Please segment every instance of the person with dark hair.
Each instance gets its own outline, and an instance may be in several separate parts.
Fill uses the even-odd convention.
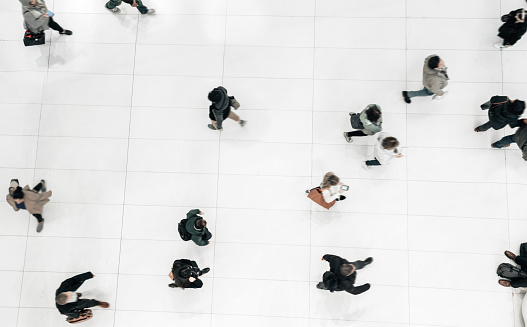
[[[525,109],[525,102],[520,100],[511,100],[506,96],[493,96],[489,101],[481,105],[481,110],[489,110],[488,114],[489,120],[488,122],[475,128],[474,132],[484,132],[491,128],[498,130],[504,128],[507,124],[512,128],[517,127],[519,117],[522,115]]]
[[[382,117],[381,106],[374,104],[369,104],[360,114],[354,113],[349,113],[350,117],[351,126],[357,130],[349,132],[344,132],[344,137],[348,143],[353,142],[352,137],[356,136],[360,137],[361,136],[373,135],[381,131],[382,131]]]
[[[173,266],[168,276],[174,282],[168,285],[169,287],[174,288],[178,287],[183,289],[188,288],[200,288],[203,286],[203,282],[198,278],[201,276],[209,272],[211,268],[205,268],[202,270],[200,270],[196,262],[186,259],[180,259],[174,261]]]
[[[195,210],[190,210],[187,214],[187,219],[188,219],[187,223],[185,227],[186,229],[192,236],[191,240],[199,246],[205,246],[209,244],[212,236],[208,229],[206,220],[201,217],[200,214],[204,214],[198,209],[193,209]]]
[[[72,31],[63,29],[59,24],[55,22],[53,18],[54,15],[55,14],[49,11],[44,0],[19,0],[22,5],[23,16],[24,20],[24,28],[29,31],[37,34],[46,30],[50,28],[57,31],[62,35],[72,35]]]
[[[80,288],[85,281],[94,277],[96,277],[90,272],[85,272],[87,273],[80,274],[70,278],[61,283],[55,294],[55,298],[56,306],[60,313],[69,317],[65,320],[69,322],[80,317],[86,313],[86,309],[91,307],[98,306],[105,308],[109,308],[109,303],[91,299],[81,299],[82,294],[76,292],[78,288]]]
[[[527,22],[526,18],[527,14],[525,10],[521,8],[516,10],[512,11],[507,15],[502,16],[502,21],[505,23],[499,28],[499,32],[498,36],[503,39],[503,42],[497,43],[494,46],[499,49],[511,47],[513,45],[526,33],[527,29]]]
[[[212,123],[207,126],[213,130],[223,130],[222,124],[225,119],[229,118],[239,123],[241,127],[245,126],[246,122],[245,120],[241,120],[240,117],[231,111],[231,106],[238,102],[233,97],[228,96],[227,90],[221,86],[216,87],[208,94],[208,98],[212,103],[209,108],[209,117]]]
[[[348,262],[347,260],[335,255],[326,254],[322,257],[322,261],[327,261],[331,269],[323,274],[323,281],[318,283],[316,287],[323,290],[328,290],[331,292],[345,291],[351,294],[356,295],[360,294],[370,289],[371,285],[369,283],[355,287],[354,284],[356,279],[357,273],[356,271],[361,269],[373,262],[373,257],[367,257],[364,261],[358,260],[354,262]]]
[[[509,147],[511,143],[516,143],[522,152],[522,158],[527,162],[527,119],[523,119],[517,121],[516,127],[519,127],[515,134],[512,134],[504,137],[500,140],[491,144],[491,148],[498,148]]]
[[[416,97],[433,96],[432,100],[440,100],[448,91],[443,89],[447,87],[449,78],[447,72],[447,68],[443,60],[438,56],[434,54],[427,57],[424,64],[423,71],[423,79],[422,81],[424,88],[418,91],[403,91],[402,95],[406,103],[411,103],[411,98]]]
[[[385,165],[390,163],[393,158],[401,158],[402,156],[399,149],[399,141],[395,138],[386,133],[382,133],[377,137],[377,141],[374,147],[374,159],[363,162],[363,168],[369,169],[373,166]]]
[[[517,255],[509,251],[505,251],[504,253],[506,257],[521,267],[521,271],[527,272],[527,257],[524,255]],[[507,287],[519,288],[517,287],[527,287],[527,278],[520,278],[512,280],[505,279],[501,279],[497,282],[502,286]]]
[[[43,211],[43,206],[51,200],[48,199],[52,196],[52,191],[46,191],[46,182],[42,180],[31,190],[27,184],[24,188],[20,188],[18,179],[12,179],[9,188],[8,193],[5,200],[12,206],[15,211],[19,211],[21,209],[26,210],[37,219],[38,223],[36,231],[39,233],[42,231],[44,223],[44,218],[42,217]]]
[[[113,13],[117,14],[121,12],[120,8],[118,8],[122,3],[123,2],[127,3],[133,7],[136,7],[142,15],[151,14],[155,14],[155,9],[148,9],[142,2],[142,0],[110,0],[105,4],[106,9],[107,9]]]

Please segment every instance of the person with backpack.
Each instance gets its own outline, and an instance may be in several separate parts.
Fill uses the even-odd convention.
[[[209,244],[212,236],[207,227],[207,223],[205,219],[199,215],[203,214],[199,209],[192,209],[187,214],[187,218],[181,221],[178,226],[178,230],[181,237],[185,242],[191,240],[199,246],[205,246]]]
[[[388,165],[391,162],[393,158],[401,158],[402,156],[399,149],[399,142],[396,138],[391,136],[387,133],[382,133],[377,137],[377,141],[374,147],[374,159],[368,160],[363,162],[363,167],[370,170],[372,166]]]
[[[323,274],[323,281],[318,283],[316,287],[322,290],[328,290],[331,292],[345,291],[351,294],[356,295],[363,293],[370,289],[371,285],[370,283],[358,286],[354,286],[357,275],[357,271],[374,262],[372,257],[367,257],[364,261],[358,260],[354,262],[348,262],[347,260],[335,255],[326,254],[322,257],[322,261],[327,261],[331,269]]]
[[[349,112],[350,118],[351,126],[357,130],[349,132],[344,132],[344,136],[345,140],[349,143],[353,143],[352,137],[355,136],[359,137],[363,136],[372,135],[382,131],[382,119],[381,106],[374,104],[369,104],[360,114]]]
[[[49,11],[44,0],[19,0],[22,5],[22,9],[24,21],[24,27],[26,30],[37,34],[49,29],[50,28],[57,31],[62,35],[72,35],[72,31],[64,29],[57,23],[53,20],[54,13]]]
[[[104,7],[113,13],[118,14],[122,11],[118,8],[122,3],[123,2],[127,3],[133,7],[136,7],[142,15],[151,14],[149,15],[155,14],[155,9],[148,9],[142,2],[142,0],[109,0]]]
[[[208,93],[208,98],[212,103],[209,107],[209,117],[212,123],[207,126],[213,130],[223,130],[222,124],[225,119],[229,118],[239,123],[241,127],[246,126],[246,121],[240,119],[240,117],[230,110],[232,105],[235,109],[239,108],[239,104],[234,97],[228,95],[227,91],[223,86],[218,86]]]
[[[8,191],[6,198],[7,203],[11,205],[15,211],[26,210],[36,218],[38,222],[36,230],[38,234],[43,230],[44,222],[44,218],[42,217],[44,205],[50,201],[49,199],[52,195],[52,191],[46,191],[46,185],[45,180],[42,180],[31,190],[27,184],[24,188],[20,187],[18,179],[12,179]]]
[[[180,259],[174,261],[173,266],[168,276],[174,282],[168,285],[169,287],[174,288],[178,287],[183,289],[188,288],[200,288],[203,286],[203,282],[198,278],[201,276],[209,272],[211,268],[205,268],[202,270],[200,270],[196,262],[186,259]]]
[[[527,287],[527,254],[523,253],[519,256],[515,254],[510,251],[505,251],[504,253],[507,258],[514,261],[514,262],[521,267],[516,267],[510,264],[506,263],[500,264],[497,273],[500,277],[508,279],[501,279],[497,282],[501,285],[505,287],[511,287],[515,288],[522,287]],[[522,244],[522,248],[526,246],[527,244]]]
[[[418,97],[433,96],[431,100],[439,100],[449,92],[445,88],[447,87],[449,78],[447,72],[447,68],[443,60],[437,55],[433,54],[426,58],[423,68],[423,77],[422,81],[424,88],[418,91],[403,91],[402,95],[406,103],[411,104],[411,97]]]
[[[504,128],[507,124],[512,128],[517,127],[519,117],[522,115],[525,109],[525,102],[520,100],[511,100],[506,96],[499,96],[497,95],[492,97],[489,101],[481,105],[481,110],[489,110],[488,114],[489,120],[488,122],[475,128],[474,132],[484,132],[491,128],[498,130]]]
[[[499,32],[498,36],[503,39],[503,41],[495,44],[494,46],[499,49],[511,47],[513,45],[526,33],[527,29],[526,13],[525,9],[520,8],[520,9],[515,10],[506,15],[503,15],[501,19],[504,24],[499,28]]]

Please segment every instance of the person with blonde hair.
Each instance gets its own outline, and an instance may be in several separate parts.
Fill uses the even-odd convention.
[[[343,194],[346,189],[347,191],[347,186],[343,184],[340,180],[338,176],[336,176],[333,172],[329,172],[324,175],[323,180],[320,186],[324,200],[325,202],[329,203],[333,201],[341,201],[347,198]]]

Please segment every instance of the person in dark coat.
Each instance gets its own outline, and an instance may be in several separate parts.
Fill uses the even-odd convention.
[[[209,244],[212,237],[212,235],[209,231],[207,227],[207,223],[205,219],[199,215],[203,213],[198,209],[194,209],[187,212],[187,217],[188,221],[185,227],[188,232],[192,235],[192,241],[196,244],[200,246],[205,246]]]
[[[509,147],[511,143],[516,143],[522,152],[522,156],[525,161],[527,161],[527,118],[522,120],[518,120],[517,126],[521,126],[520,127],[515,134],[509,135],[504,137],[500,140],[491,144],[491,148],[498,148]]]
[[[506,257],[513,261],[517,264],[521,266],[521,270],[527,272],[527,257],[519,255],[518,256],[510,251],[505,251],[504,253]],[[505,287],[511,287],[515,288],[522,287],[527,287],[527,279],[518,279],[514,280],[500,279],[499,284]]]
[[[502,21],[505,23],[499,28],[499,32],[498,36],[503,39],[503,43],[496,43],[495,46],[497,48],[505,48],[510,47],[516,43],[524,35],[527,30],[526,13],[525,9],[520,9],[509,12],[511,13],[502,17]]]
[[[317,284],[318,289],[328,290],[331,292],[345,291],[351,294],[356,295],[360,294],[370,289],[371,285],[369,283],[355,287],[354,285],[357,274],[356,270],[362,269],[367,265],[373,263],[373,258],[369,257],[363,261],[348,262],[347,260],[335,255],[326,254],[322,257],[322,261],[328,261],[330,266],[330,271],[325,272],[323,276],[323,281]]]
[[[239,123],[241,127],[245,126],[246,122],[245,120],[241,120],[240,117],[230,110],[233,105],[234,97],[229,97],[226,89],[221,86],[216,87],[208,94],[208,98],[212,103],[209,108],[209,117],[212,123],[207,126],[213,130],[223,130],[222,124],[225,119],[229,118],[234,120]]]
[[[169,274],[170,279],[174,281],[174,283],[168,284],[169,287],[174,288],[178,287],[183,289],[188,288],[200,288],[203,286],[203,282],[198,277],[209,272],[211,268],[205,268],[202,270],[200,270],[196,262],[188,259],[180,259],[174,261],[173,266]]]
[[[81,299],[82,294],[75,291],[87,280],[96,277],[90,272],[85,272],[87,273],[80,274],[68,279],[61,283],[55,294],[56,298],[56,306],[60,313],[71,319],[78,318],[83,311],[85,309],[96,306],[99,306],[103,308],[109,308],[109,303],[91,299]]]
[[[484,132],[491,128],[498,130],[504,128],[507,124],[512,128],[517,127],[519,117],[522,115],[525,109],[525,102],[520,100],[511,100],[506,96],[493,96],[489,101],[481,105],[482,110],[489,110],[488,114],[489,120],[488,122],[475,128],[474,132]]]

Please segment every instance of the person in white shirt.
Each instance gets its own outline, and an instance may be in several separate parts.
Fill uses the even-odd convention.
[[[363,167],[367,169],[371,169],[371,166],[376,166],[389,164],[393,158],[398,158],[403,157],[398,148],[399,142],[396,138],[391,136],[387,133],[380,133],[377,138],[377,142],[374,147],[374,159],[363,162]]]
[[[343,186],[345,186],[340,180],[338,176],[331,172],[326,173],[320,186],[322,190],[322,194],[325,202],[330,203],[335,200],[337,201],[341,201],[347,198],[343,195],[344,191]]]

